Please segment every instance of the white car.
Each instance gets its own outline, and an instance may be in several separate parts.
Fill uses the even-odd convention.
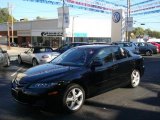
[[[10,66],[10,59],[8,54],[7,51],[2,50],[1,46],[0,48],[0,67],[5,66],[7,67]]]
[[[50,47],[30,47],[32,48],[28,48],[30,49],[24,52],[19,54],[18,57],[18,63],[21,64],[24,62],[27,63],[34,65],[32,66],[36,66],[36,65],[45,63],[49,62],[60,54],[61,53],[55,52],[52,51],[54,50]]]

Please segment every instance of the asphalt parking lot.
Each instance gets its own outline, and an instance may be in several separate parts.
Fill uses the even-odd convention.
[[[134,89],[127,88],[119,88],[105,93],[87,100],[81,110],[75,113],[71,114],[67,114],[56,112],[56,109],[39,108],[35,107],[28,106],[22,105],[16,102],[12,97],[10,91],[10,83],[12,79],[13,79],[17,72],[22,72],[31,67],[30,65],[25,64],[20,66],[17,64],[16,57],[12,57],[11,66],[7,68],[2,68],[0,71],[0,120],[76,120],[132,120],[160,120],[160,95],[158,98],[158,93],[160,93],[160,55],[153,55],[155,56],[145,57],[145,66],[146,68],[144,76],[142,78],[140,86]]]

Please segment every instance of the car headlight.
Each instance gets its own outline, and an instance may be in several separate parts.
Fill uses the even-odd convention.
[[[56,83],[36,83],[31,85],[30,84],[29,88],[50,88],[58,84]]]

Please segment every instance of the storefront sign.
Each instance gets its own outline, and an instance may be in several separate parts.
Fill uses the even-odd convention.
[[[74,37],[87,37],[87,33],[74,33]]]
[[[66,7],[62,7],[58,8],[58,28],[62,28],[63,27],[64,28],[68,28],[69,26],[69,8],[65,6]]]
[[[17,31],[17,36],[31,36],[31,31],[24,30],[22,31]]]
[[[61,32],[41,32],[41,36],[62,36],[63,33]]]

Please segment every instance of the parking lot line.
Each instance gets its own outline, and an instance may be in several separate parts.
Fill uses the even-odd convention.
[[[16,75],[18,71],[19,71],[23,68],[22,67],[20,68],[15,72],[12,74],[11,75],[12,77]]]

